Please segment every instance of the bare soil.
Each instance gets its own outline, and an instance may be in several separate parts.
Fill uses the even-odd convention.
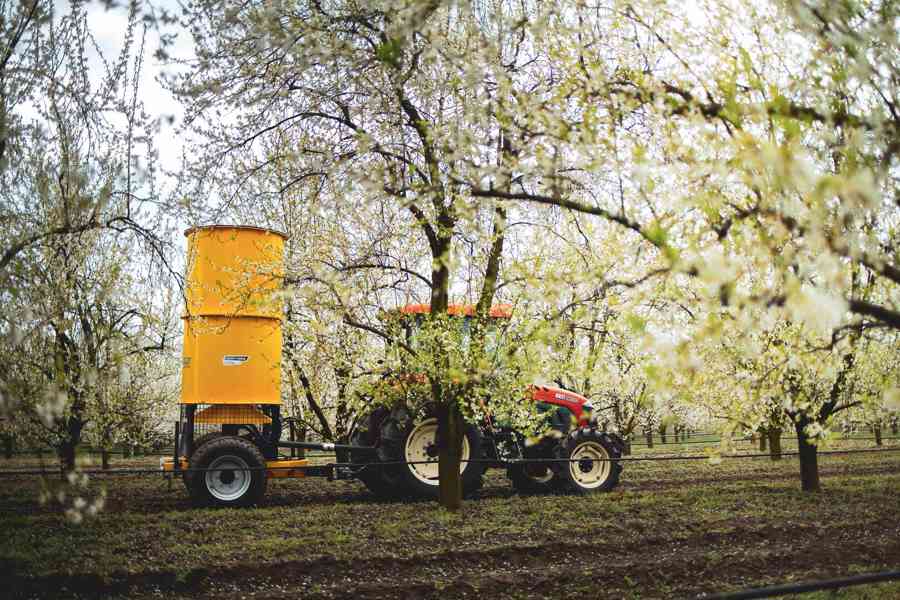
[[[380,502],[357,483],[318,480],[272,481],[265,506],[246,510],[191,510],[180,482],[171,487],[153,476],[95,478],[109,493],[106,510],[96,520],[77,526],[66,524],[57,506],[36,504],[38,484],[27,477],[2,478],[0,485],[0,583],[12,598],[289,598],[293,599],[384,598],[694,598],[713,592],[900,568],[900,452],[821,457],[822,491],[813,495],[799,492],[797,461],[740,460],[714,467],[706,463],[629,463],[617,490],[600,496],[520,496],[513,493],[501,472],[492,472],[480,496],[466,502],[462,514],[449,515],[430,502]],[[892,587],[872,598],[900,597],[900,588]]]

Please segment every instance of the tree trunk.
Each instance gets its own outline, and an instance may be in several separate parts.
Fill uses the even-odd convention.
[[[890,426],[892,435],[897,436],[900,431],[900,419],[896,418],[894,418],[891,422]]]
[[[795,423],[795,427],[798,440],[799,449],[800,469],[802,491],[813,492],[820,490],[817,454],[817,447],[810,443],[805,431],[805,427],[812,422],[808,419],[804,417],[798,419]]]
[[[628,456],[631,455],[632,451],[632,444],[631,439],[627,439],[625,442],[623,453],[624,456]]]
[[[654,440],[652,431],[649,431],[645,433],[648,448],[653,448]]]
[[[882,424],[880,420],[873,424],[873,428],[876,446],[882,446]]]
[[[306,442],[306,426],[298,427],[296,420],[292,419],[289,422],[289,431],[290,441],[294,442],[299,441]],[[306,451],[304,448],[291,448],[291,458],[297,458],[304,459]]]
[[[102,470],[109,470],[109,461],[110,453],[108,447],[101,447],[101,454]]]
[[[761,453],[767,451],[767,447],[768,437],[767,432],[763,430],[760,430],[759,435],[759,449]]]
[[[350,370],[344,367],[337,367],[335,371],[337,381],[338,395],[335,416],[335,426],[334,430],[335,440],[345,444],[349,433],[347,427],[350,414],[349,407],[349,402],[346,393],[349,380]]]
[[[327,417],[313,395],[310,382],[304,371],[301,369],[299,364],[295,360],[295,367],[298,373],[298,377],[304,390],[308,405],[316,416],[319,422],[321,432],[323,437],[330,441],[335,441],[335,437]]]
[[[440,504],[449,511],[458,511],[462,504],[462,481],[460,475],[460,464],[463,434],[465,423],[456,403],[447,404],[443,402],[438,409],[438,426],[439,472],[440,487],[439,494]]]
[[[658,430],[658,431],[660,435],[660,439],[662,444],[665,444],[667,440],[667,428],[665,425],[661,425]]]
[[[777,461],[782,459],[782,448],[781,441],[782,429],[771,428],[767,430],[769,450],[770,457],[772,461]]]
[[[296,442],[296,431],[295,422],[292,420],[288,421],[289,433],[289,442]],[[290,457],[295,459],[296,455],[297,448],[291,447],[290,450]]]
[[[61,468],[64,473],[69,472],[74,470],[76,465],[76,449],[81,440],[81,434],[84,423],[73,415],[69,417],[66,423],[66,429],[67,439],[60,444],[57,448]]]
[[[14,439],[12,435],[6,435],[3,440],[4,448],[4,455],[7,460],[11,460],[13,458],[14,450]]]
[[[75,444],[68,442],[63,442],[57,449],[58,456],[60,461],[60,466],[63,473],[67,473],[72,471],[75,469],[76,459]]]
[[[439,375],[438,379],[431,381],[431,398],[438,411],[439,487],[439,501],[444,508],[453,512],[458,511],[462,504],[462,484],[459,470],[463,429],[463,419],[455,400],[446,396],[445,382],[449,380],[449,355],[442,353],[431,358],[435,361],[436,371]],[[448,262],[451,249],[453,221],[448,214],[439,215],[441,230],[431,238],[432,250],[432,265],[430,314],[436,318],[445,316],[448,312],[450,275]]]

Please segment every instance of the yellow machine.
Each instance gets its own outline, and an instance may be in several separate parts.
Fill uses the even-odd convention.
[[[304,477],[308,461],[278,458],[281,430],[280,401],[282,285],[284,273],[283,253],[286,236],[278,232],[256,227],[215,225],[189,229],[185,234],[188,239],[188,262],[186,279],[180,422],[176,430],[176,456],[162,463],[164,471],[180,471],[195,504],[234,506],[257,503],[264,493],[268,477]]]
[[[285,238],[282,234],[262,229],[243,227],[210,226],[188,230],[188,272],[185,289],[186,305],[181,404],[233,405],[280,404],[281,302],[278,294],[283,276],[283,250]]]

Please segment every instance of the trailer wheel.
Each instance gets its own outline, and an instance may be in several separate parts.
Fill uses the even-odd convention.
[[[222,436],[210,440],[197,448],[189,462],[189,468],[195,470],[187,481],[192,501],[195,506],[244,507],[259,503],[266,492],[267,479],[265,458],[255,444],[243,438],[232,436]]]
[[[220,430],[215,432],[209,432],[202,435],[193,441],[194,453],[205,444],[213,439],[221,438],[225,435]],[[184,484],[189,493],[191,489],[191,477],[195,474],[189,470],[183,473],[182,478]]]
[[[436,439],[438,422],[436,417],[428,417],[413,424],[407,431],[403,438],[403,459],[409,463],[402,470],[408,488],[414,495],[436,499],[439,495],[438,456]],[[463,462],[460,466],[463,496],[468,496],[481,488],[484,464],[477,462]],[[470,459],[477,460],[482,458],[481,448],[482,438],[480,430],[475,425],[467,424],[463,437],[461,457],[463,461]]]
[[[589,494],[611,490],[617,485],[622,468],[621,463],[609,460],[620,458],[621,454],[619,449],[608,435],[595,430],[582,428],[570,434],[564,446],[563,456],[568,459],[569,463],[563,463],[560,472],[561,477],[568,489],[579,494]]]

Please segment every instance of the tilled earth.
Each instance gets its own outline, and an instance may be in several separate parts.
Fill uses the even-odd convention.
[[[382,502],[372,497],[359,483],[310,480],[272,481],[265,506],[248,510],[192,510],[180,484],[169,490],[157,477],[103,477],[109,498],[102,516],[78,526],[65,523],[58,506],[36,504],[38,486],[30,478],[3,478],[0,500],[0,582],[11,597],[266,598],[334,599],[339,598],[691,598],[718,591],[900,568],[900,452],[820,457],[823,491],[812,495],[799,492],[797,461],[734,460],[715,467],[704,462],[627,463],[621,485],[611,493],[588,497],[556,495],[520,496],[511,491],[501,471],[491,472],[479,497],[466,502],[461,514],[449,515],[430,502]]]

